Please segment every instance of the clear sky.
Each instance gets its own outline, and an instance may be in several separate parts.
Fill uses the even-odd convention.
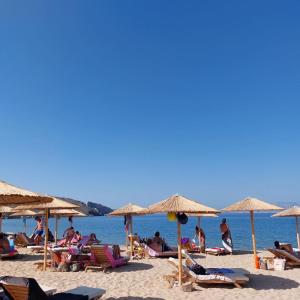
[[[0,179],[37,191],[87,201],[99,202],[114,207],[130,202],[146,205],[161,200],[174,193],[180,193],[206,204],[219,208],[250,195],[272,202],[285,201],[300,201],[300,13],[300,1],[294,1],[60,1],[0,1]]]

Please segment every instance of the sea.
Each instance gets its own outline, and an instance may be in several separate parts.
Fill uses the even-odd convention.
[[[222,214],[218,217],[201,217],[201,227],[204,231],[206,235],[206,243],[207,247],[218,247],[222,246],[221,237],[219,226],[222,218],[226,218],[232,234],[234,249],[247,250],[252,250],[250,213],[227,213]],[[281,218],[271,217],[272,213],[255,213],[255,229],[257,245],[257,249],[264,249],[273,246],[274,241],[287,242],[296,247],[296,231],[295,218]],[[98,239],[104,243],[125,245],[125,229],[123,217],[112,217],[108,216],[94,217],[91,216],[87,217],[73,217],[73,227],[83,235],[87,235],[91,233],[96,233]],[[160,232],[170,246],[177,245],[177,224],[168,220],[166,215],[150,215],[133,217],[133,231],[143,238],[152,237],[156,231]],[[24,232],[24,223],[23,219],[4,219],[2,223],[2,230],[5,232]],[[188,223],[182,226],[182,237],[194,238],[195,230],[197,223],[197,217],[189,217]],[[69,225],[68,218],[59,218],[59,237],[63,232]],[[30,235],[35,227],[35,220],[27,217],[26,222],[27,234]],[[55,219],[50,217],[49,222],[50,229],[54,234],[55,224]]]

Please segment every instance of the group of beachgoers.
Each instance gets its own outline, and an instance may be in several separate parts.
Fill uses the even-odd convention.
[[[152,238],[140,239],[137,234],[133,235],[141,242],[149,246],[154,250],[160,252],[170,251],[175,250],[168,245],[164,238],[162,238],[159,231],[157,231]],[[233,250],[233,245],[231,233],[229,226],[226,219],[224,218],[221,223],[220,227],[221,236],[223,248],[222,254],[232,254]],[[193,248],[199,248],[200,252],[204,253],[206,249],[206,237],[205,233],[203,229],[197,225],[195,228],[195,237],[191,240],[188,238],[182,238],[181,240],[182,244],[185,244],[191,242]]]

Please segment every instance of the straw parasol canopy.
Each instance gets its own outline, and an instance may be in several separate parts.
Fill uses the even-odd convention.
[[[22,205],[20,205],[15,208],[16,210],[37,209],[44,209],[45,211],[45,234],[44,255],[44,270],[46,270],[47,262],[47,254],[48,234],[48,224],[49,212],[51,212],[51,209],[73,208],[78,208],[79,206],[63,200],[53,197],[52,196],[52,201],[47,203],[29,203]]]
[[[39,203],[52,201],[52,197],[47,196],[32,192],[15,186],[10,184],[3,181],[0,181],[0,205],[20,204],[27,203],[39,202]]]
[[[145,212],[150,214],[157,213],[216,213],[219,212],[215,209],[204,205],[200,203],[193,200],[187,198],[181,195],[175,194],[164,200],[150,206]],[[177,221],[177,231],[178,245],[179,275],[179,285],[182,285],[182,264],[181,241],[181,225],[179,221]]]
[[[113,216],[119,216],[132,215],[137,215],[141,214],[142,210],[143,212],[145,208],[142,207],[131,203],[128,204],[120,208],[115,210],[108,215]]]
[[[13,212],[14,212],[14,208],[13,208],[9,206],[0,206],[0,214],[9,214]]]
[[[31,217],[35,216],[42,215],[45,213],[43,212],[37,213],[36,211],[27,209],[28,210],[19,210],[10,215],[10,216],[15,217]]]
[[[64,200],[59,199],[54,197],[52,197],[52,201],[51,202],[43,203],[30,203],[19,205],[15,208],[16,210],[35,209],[51,209],[49,210],[56,209],[60,209],[65,208],[63,209],[72,208],[78,208],[79,206],[80,205],[73,204]]]
[[[294,206],[292,207],[287,209],[273,215],[271,216],[274,217],[295,217],[296,223],[296,233],[297,239],[298,249],[300,249],[300,241],[299,226],[299,222],[298,218],[300,215],[300,207],[296,206]]]
[[[229,212],[242,212],[249,211],[251,220],[252,236],[253,249],[254,261],[255,267],[256,265],[257,259],[256,242],[254,224],[254,211],[267,211],[278,210],[282,210],[282,208],[278,206],[265,202],[256,198],[250,197],[248,197],[227,207],[223,209],[222,210],[222,211]]]
[[[111,216],[126,216],[126,223],[128,220],[129,225],[130,237],[130,254],[132,257],[133,251],[133,227],[132,216],[134,216],[144,214],[143,211],[146,209],[142,207],[131,203],[128,204],[120,208],[115,210],[108,215]],[[128,232],[126,229],[126,248],[128,248]]]
[[[248,197],[227,207],[222,210],[225,211],[229,211],[233,212],[234,211],[267,211],[278,210],[282,210],[282,208],[272,204],[263,201],[256,198]]]
[[[166,213],[170,212],[179,213],[218,213],[219,211],[213,208],[204,205],[200,203],[177,194],[175,194],[164,200],[150,206],[149,207],[146,211],[142,211],[141,213],[147,213],[151,214],[156,213]]]

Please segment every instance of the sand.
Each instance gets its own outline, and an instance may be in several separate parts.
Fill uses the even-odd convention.
[[[166,259],[153,259],[133,260],[129,265],[115,269],[108,273],[98,272],[89,272],[65,273],[46,271],[48,272],[37,271],[34,265],[34,262],[41,260],[43,256],[36,254],[32,254],[27,250],[21,249],[21,253],[26,254],[18,260],[10,260],[0,261],[0,276],[4,275],[34,277],[41,284],[53,287],[60,291],[64,291],[82,285],[94,287],[100,287],[106,290],[106,293],[102,299],[197,299],[236,299],[299,299],[300,295],[300,268],[283,271],[276,271],[254,270],[252,267],[252,258],[251,254],[241,254],[230,256],[197,256],[197,260],[205,267],[229,267],[242,268],[250,272],[250,282],[242,289],[224,285],[220,286],[218,285],[207,287],[197,287],[197,290],[192,292],[184,292],[177,288],[169,289],[163,275],[171,274],[173,267],[169,265]]]

